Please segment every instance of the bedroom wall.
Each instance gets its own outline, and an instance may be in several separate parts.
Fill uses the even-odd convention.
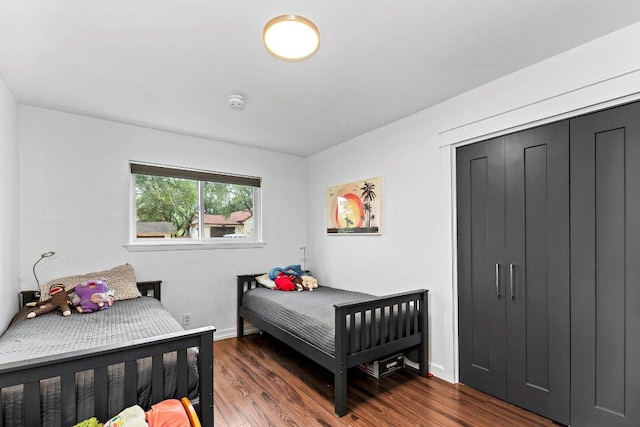
[[[30,267],[43,251],[54,250],[56,255],[41,262],[37,268],[41,283],[65,275],[101,270],[127,262],[133,265],[139,280],[163,279],[162,298],[164,304],[178,321],[185,312],[192,313],[192,327],[214,325],[218,330],[216,338],[235,335],[236,274],[260,272],[272,267],[302,262],[300,247],[306,243],[305,181],[293,178],[305,175],[305,159],[209,140],[27,106],[20,106],[20,204],[22,213],[20,225],[22,245],[21,287],[29,290],[36,286]],[[128,241],[130,184],[128,160],[134,160],[262,177],[263,237],[267,243],[263,248],[130,252],[124,246]],[[282,198],[286,195],[288,208],[283,209]]]
[[[0,77],[0,201],[0,222],[4,228],[0,242],[0,292],[7,297],[0,299],[0,333],[4,330],[17,310],[17,295],[20,289],[19,271],[20,267],[19,192],[18,108],[16,100]]]
[[[640,92],[640,27],[639,23],[505,77],[414,115],[381,128],[308,158],[308,223],[309,267],[320,282],[378,294],[393,293],[414,288],[429,288],[430,328],[430,370],[437,376],[450,381],[457,381],[457,299],[455,263],[455,146],[570,116],[637,99]],[[382,176],[382,236],[329,236],[325,234],[326,189],[330,186],[376,176]]]

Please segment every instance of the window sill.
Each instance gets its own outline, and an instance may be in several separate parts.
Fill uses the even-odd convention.
[[[234,242],[202,242],[198,241],[192,242],[163,242],[156,241],[152,242],[133,242],[123,245],[130,252],[161,251],[205,250],[228,249],[263,248],[267,243],[258,241],[242,242],[232,241]]]

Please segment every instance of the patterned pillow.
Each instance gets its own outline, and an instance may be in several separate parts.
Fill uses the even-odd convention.
[[[135,274],[132,266],[127,263],[107,270],[78,275],[64,277],[52,280],[45,284],[40,286],[41,296],[41,300],[45,300],[49,298],[48,292],[50,285],[58,283],[62,283],[67,290],[73,288],[79,283],[84,283],[90,280],[105,279],[110,288],[114,293],[114,300],[123,300],[136,298],[141,296],[137,286]]]

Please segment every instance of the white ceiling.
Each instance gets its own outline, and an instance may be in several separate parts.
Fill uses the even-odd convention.
[[[304,156],[317,152],[421,110],[456,95],[640,20],[640,1],[636,0],[295,0],[0,0],[0,75],[20,103],[140,125]],[[321,32],[321,46],[315,56],[303,62],[283,62],[270,55],[262,46],[262,28],[273,17],[289,13],[299,14],[313,20]],[[228,108],[229,94],[245,95],[246,108],[241,112]]]

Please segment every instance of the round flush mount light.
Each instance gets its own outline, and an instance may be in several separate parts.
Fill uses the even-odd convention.
[[[316,52],[319,46],[320,40],[319,32],[316,26],[309,19],[299,16],[290,14],[276,17],[268,22],[265,26],[263,32],[263,39],[265,46],[270,53],[280,59],[292,61],[304,60],[308,58]]]

